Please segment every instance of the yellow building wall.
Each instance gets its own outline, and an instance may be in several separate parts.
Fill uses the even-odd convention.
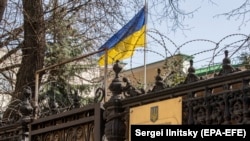
[[[165,73],[166,73],[163,68],[164,64],[164,62],[158,62],[160,63],[153,64],[149,66],[146,67],[146,75],[147,91],[151,89],[152,89],[155,84],[155,78],[157,75],[157,69],[160,68],[162,72],[161,71],[161,75],[163,78]],[[128,78],[133,86],[138,86],[138,82],[142,84],[143,86],[144,82],[144,67],[140,67],[140,68],[133,69],[131,72],[131,70],[123,71],[122,74],[124,77]]]

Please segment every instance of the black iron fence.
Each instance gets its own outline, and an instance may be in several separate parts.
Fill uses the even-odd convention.
[[[93,103],[80,108],[77,106],[68,110],[43,117],[33,120],[31,111],[34,110],[29,103],[29,91],[27,91],[26,97],[23,101],[20,110],[22,116],[14,123],[7,123],[2,122],[0,128],[0,141],[51,141],[76,141],[100,141],[105,139],[109,141],[120,141],[129,140],[129,109],[138,106],[161,101],[178,97],[182,97],[182,124],[193,124],[191,125],[208,124],[218,125],[225,124],[250,124],[250,88],[249,84],[250,80],[250,70],[246,70],[242,71],[231,66],[227,56],[223,61],[222,68],[219,73],[214,75],[215,77],[207,79],[202,79],[195,75],[195,71],[191,59],[189,72],[184,82],[174,87],[170,88],[166,87],[160,75],[160,69],[156,77],[156,82],[154,88],[147,92],[139,90],[132,86],[126,78],[121,79],[119,75],[121,68],[117,62],[114,66],[115,77],[109,87],[112,94],[111,98],[103,105],[98,102]],[[171,107],[166,107],[166,110],[171,110]]]
[[[100,103],[92,104],[81,108],[73,109],[69,111],[62,113],[42,118],[36,120],[30,124],[30,130],[29,132],[30,140],[35,141],[76,141],[74,140],[81,141],[100,141],[103,135],[103,126],[102,115],[103,111],[102,107]]]

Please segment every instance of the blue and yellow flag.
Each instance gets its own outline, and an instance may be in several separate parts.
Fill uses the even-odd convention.
[[[146,26],[145,13],[145,7],[143,7],[129,22],[116,33],[104,44],[98,49],[102,49],[106,48],[108,57],[107,64],[111,64],[116,62],[116,60],[122,60],[128,58],[132,56],[135,48],[138,47],[144,47],[145,45]],[[102,52],[99,61],[99,65],[102,66],[105,64],[105,54],[106,53]]]

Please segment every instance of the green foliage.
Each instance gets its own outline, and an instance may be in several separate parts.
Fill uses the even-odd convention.
[[[53,99],[57,102],[60,107],[68,107],[72,105],[74,97],[74,92],[83,93],[89,93],[91,88],[91,84],[84,84],[80,82],[76,82],[75,79],[79,79],[79,76],[81,76],[81,73],[86,71],[90,68],[91,64],[89,64],[81,60],[79,61],[72,62],[62,65],[58,66],[46,72],[44,76],[43,82],[41,88],[40,96],[41,100],[40,101],[47,99]],[[62,62],[79,56],[83,54],[84,50],[86,50],[90,45],[83,42],[77,38],[77,31],[73,29],[70,25],[73,19],[69,20],[65,20],[61,19],[59,20],[55,19],[53,23],[49,29],[47,33],[48,42],[46,47],[45,66],[49,66],[57,64]]]
[[[186,75],[183,73],[179,72],[175,72],[167,76],[166,80],[165,78],[165,82],[169,87],[173,87],[178,85],[185,81]]]
[[[241,64],[242,64],[247,68],[245,69],[250,69],[250,54],[246,52],[244,53],[243,53],[238,57],[241,62]]]
[[[164,82],[167,86],[172,87],[176,86],[185,81],[186,75],[183,71],[184,66],[183,65],[185,59],[180,55],[177,55],[166,59],[164,68],[167,73],[166,78],[165,77]]]

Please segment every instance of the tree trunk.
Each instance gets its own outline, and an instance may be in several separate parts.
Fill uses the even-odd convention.
[[[7,0],[0,0],[0,22],[1,22],[4,14],[5,8],[6,10]]]
[[[36,70],[41,69],[43,66],[45,50],[45,30],[42,4],[42,0],[23,0],[23,5],[24,27],[24,44],[22,47],[22,56],[21,65],[17,74],[17,78],[15,87],[14,96],[16,96],[12,98],[12,103],[9,107],[12,107],[16,105],[15,99],[22,99],[22,90],[24,86],[28,86],[31,88],[32,92],[32,98],[34,98],[35,90],[35,74]],[[12,112],[11,113],[10,108],[5,112],[4,117],[9,117]]]
[[[20,92],[20,88],[27,85],[31,87],[32,91],[32,97],[34,97],[35,85],[35,74],[36,70],[43,68],[45,49],[45,30],[43,13],[42,4],[42,0],[23,0],[24,18],[24,45],[22,49],[22,60],[21,64],[22,64],[17,75],[17,79],[15,92],[17,93]],[[17,94],[17,97],[20,98],[19,94]]]

